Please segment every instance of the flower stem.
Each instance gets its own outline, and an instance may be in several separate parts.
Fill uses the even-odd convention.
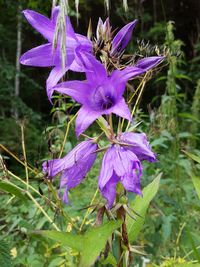
[[[90,214],[92,210],[90,207],[88,208],[83,220],[79,229],[79,231],[81,231],[84,225],[87,218]],[[90,203],[90,206],[93,204],[98,192],[98,188],[95,192],[95,193]]]
[[[27,163],[26,150],[25,144],[24,131],[24,123],[23,121],[20,125],[21,131],[22,147],[23,155],[24,159],[24,163],[25,169],[26,178],[27,192],[29,189],[29,180],[28,167]]]
[[[118,259],[119,258],[117,267],[123,267],[123,259],[122,254],[123,256],[122,240],[122,235],[121,235],[119,236],[118,237],[118,249],[119,255]],[[122,212],[121,208],[123,207],[120,207],[117,211],[117,219],[121,219],[119,220],[123,219]],[[121,228],[119,230],[121,233]]]
[[[110,114],[109,117],[109,124],[111,131],[112,133],[113,131],[113,127],[112,114]]]
[[[23,162],[16,156],[8,149],[3,145],[1,143],[0,146],[4,151],[10,155],[17,161],[24,166],[25,166],[25,163]],[[27,169],[32,172],[36,174],[38,174],[36,170],[35,170],[29,166],[27,164]]]
[[[68,135],[71,124],[73,122],[77,115],[77,112],[70,120],[67,124],[67,125],[64,138],[61,149],[59,156],[60,159],[62,156],[62,154],[64,150],[65,145]]]
[[[35,199],[30,193],[30,192],[27,191],[26,193],[28,196],[33,202],[36,206],[43,214],[48,220],[57,231],[61,231],[60,230],[57,226],[45,211],[42,207]]]

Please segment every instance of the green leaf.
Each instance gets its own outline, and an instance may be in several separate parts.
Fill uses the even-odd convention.
[[[191,175],[192,181],[196,190],[197,194],[200,200],[200,178],[194,175]]]
[[[44,236],[52,239],[60,243],[62,244],[60,245],[65,245],[80,252],[80,266],[83,267],[87,267],[92,266],[96,259],[104,248],[109,237],[113,232],[115,230],[120,227],[122,222],[120,221],[110,221],[98,227],[90,229],[83,235],[77,235],[70,233],[54,231],[37,231],[33,233],[44,235],[42,236]]]
[[[198,261],[200,264],[200,254],[197,248],[196,247],[195,243],[192,236],[191,232],[189,228],[187,228],[187,234],[189,238],[191,246],[192,246],[193,253],[195,257]]]
[[[12,261],[10,253],[10,249],[8,245],[5,241],[1,240],[0,243],[0,266],[3,267],[9,267],[13,266],[12,263]]]
[[[144,222],[145,220],[145,216],[149,205],[152,200],[158,191],[160,179],[162,175],[162,173],[160,173],[148,186],[144,188],[143,192],[143,196],[136,196],[136,198],[132,201],[130,205],[133,210],[138,213],[141,217],[138,216],[135,221],[127,215],[127,225],[129,241],[131,242],[135,241],[143,227]]]
[[[193,160],[200,164],[200,157],[186,151],[183,151],[185,154]]]
[[[12,184],[6,182],[0,181],[0,190],[4,191],[5,192],[10,193],[23,200],[24,201],[26,201],[28,198],[23,194],[22,190],[21,190],[17,187]]]
[[[66,246],[67,246],[78,251],[81,251],[83,245],[82,241],[83,242],[82,238],[84,238],[80,235],[76,235],[71,233],[55,231],[50,231],[46,230],[48,231],[34,231],[34,233],[43,235],[44,236],[60,243],[61,245]]]
[[[117,262],[114,256],[110,253],[109,253],[107,258],[104,260],[102,262],[103,265],[107,265],[115,267],[117,266]]]
[[[200,264],[199,263],[195,264],[191,263],[180,263],[182,264],[177,264],[176,267],[200,267]]]

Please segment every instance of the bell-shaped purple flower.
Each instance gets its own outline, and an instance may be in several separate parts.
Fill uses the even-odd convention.
[[[140,161],[145,160],[152,162],[156,162],[156,157],[154,153],[153,153],[146,136],[144,133],[139,133],[125,132],[118,135],[117,138],[118,144],[113,145],[108,149],[103,158],[102,165],[99,177],[99,188],[101,192],[103,197],[107,200],[109,209],[111,208],[114,202],[116,194],[116,186],[118,182],[121,182],[126,190],[141,195],[140,182],[141,177],[142,173],[142,166]]]
[[[105,154],[103,158],[102,165],[99,177],[99,188],[103,197],[107,200],[109,208],[111,208],[114,202],[116,194],[116,186],[118,182],[121,182],[125,189],[125,190],[133,192],[133,193],[141,195],[140,183],[140,179],[142,174],[142,167],[140,161],[135,154],[131,151],[126,149],[126,148],[119,145],[112,145]]]
[[[51,90],[48,90],[52,87],[55,86],[65,73],[67,70],[80,71],[80,68],[79,68],[75,58],[75,49],[79,47],[84,51],[90,52],[92,49],[92,42],[82,35],[75,33],[71,24],[69,17],[66,17],[66,55],[65,66],[63,69],[61,57],[61,52],[60,44],[61,46],[60,36],[58,36],[57,46],[55,49],[53,46],[53,42],[58,14],[59,12],[59,6],[52,8],[52,14],[50,19],[34,11],[30,10],[24,10],[23,13],[28,21],[38,32],[42,34],[44,38],[48,40],[48,43],[34,48],[28,51],[22,55],[20,59],[20,63],[26,65],[30,66],[45,67],[53,67],[52,71],[51,71],[46,83],[48,97],[51,98]]]
[[[68,201],[68,191],[79,184],[90,170],[96,158],[96,152],[98,145],[91,140],[87,140],[80,143],[64,157],[61,159],[55,159],[49,160],[43,163],[43,171],[47,176],[48,178],[52,178],[61,172],[60,185],[60,189],[65,188],[63,200],[66,204]]]
[[[123,97],[123,94],[126,87],[126,82],[130,79],[134,77],[142,74],[148,70],[144,67],[145,68],[140,68],[133,66],[127,67],[122,70],[114,70],[109,76],[107,73],[105,68],[103,64],[102,64],[91,55],[87,53],[87,54],[77,50],[76,52],[78,64],[86,70],[86,74],[87,80],[83,81],[69,81],[61,83],[56,86],[52,89],[52,94],[54,90],[60,93],[68,95],[72,97],[76,101],[82,105],[78,113],[76,121],[76,131],[77,137],[83,132],[99,117],[105,114],[106,115],[113,113],[128,120],[131,120],[131,115],[128,107]],[[154,57],[151,63],[151,68],[158,64],[163,58],[161,57]]]
[[[138,21],[139,20],[134,20],[123,27],[115,36],[112,41],[112,45],[111,54],[113,56],[119,56],[123,51],[128,44],[132,36],[133,29],[134,29]]]
[[[131,150],[138,158],[140,160],[146,160],[150,162],[155,162],[156,160],[156,156],[153,152],[147,139],[147,137],[145,133],[137,133],[129,132],[125,132],[118,136],[119,141],[128,144],[127,149]]]

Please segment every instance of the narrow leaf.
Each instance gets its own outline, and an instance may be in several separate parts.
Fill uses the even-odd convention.
[[[1,240],[0,245],[0,266],[3,267],[9,267],[13,266],[12,263],[11,255],[10,254],[10,250],[8,245],[5,241]]]
[[[193,160],[200,164],[200,157],[198,156],[183,150],[184,153]]]
[[[0,181],[0,190],[1,190],[5,192],[10,193],[23,200],[24,201],[26,201],[28,198],[23,194],[22,190],[21,190],[17,187],[11,184],[6,182]]]
[[[196,192],[200,200],[200,177],[194,176],[196,175],[191,175],[192,181],[196,190]]]
[[[138,196],[133,200],[131,204],[131,208],[140,215],[140,217],[138,216],[135,221],[132,218],[128,217],[127,218],[127,225],[129,241],[131,242],[135,241],[137,237],[141,230],[142,230],[145,219],[145,214],[146,216],[147,209],[150,203],[156,194],[158,190],[159,186],[160,179],[162,175],[162,173],[160,173],[148,186],[144,188],[143,193],[143,197],[139,196]]]

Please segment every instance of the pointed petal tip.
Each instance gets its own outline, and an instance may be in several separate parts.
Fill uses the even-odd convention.
[[[29,58],[28,59],[25,52],[24,54],[22,54],[19,60],[20,64],[28,66],[31,66]]]
[[[20,12],[25,16],[27,15],[25,14],[27,14],[32,10],[26,9]]]
[[[28,19],[28,17],[36,13],[38,13],[34,11],[29,9],[26,9],[20,12],[26,17],[24,18]]]
[[[25,65],[24,60],[23,54],[22,56],[20,56],[19,60],[20,64],[21,64]]]
[[[140,20],[136,19],[129,23],[131,26],[135,26],[138,22]]]
[[[75,131],[75,133],[78,140],[80,136],[84,131],[79,129],[76,124]]]

